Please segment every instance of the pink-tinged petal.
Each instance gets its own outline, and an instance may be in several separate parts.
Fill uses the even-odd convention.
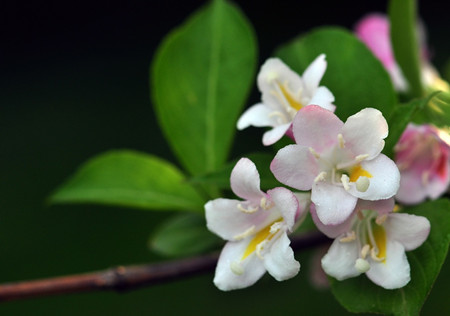
[[[352,195],[361,199],[370,200],[376,200],[387,199],[393,196],[397,193],[400,183],[400,173],[395,163],[389,158],[383,154],[381,154],[374,159],[369,161],[363,161],[360,166],[369,173],[370,173],[372,177],[368,178],[370,183],[369,186],[365,192],[359,192],[353,182],[348,192]]]
[[[275,206],[279,211],[285,222],[289,231],[293,231],[292,230],[294,226],[296,217],[299,210],[299,205],[297,200],[293,193],[285,188],[279,187],[268,191],[267,193],[270,197]]]
[[[420,203],[426,199],[427,193],[422,184],[422,177],[412,170],[405,171],[401,172],[400,186],[398,191],[395,197],[397,201],[401,202],[403,204],[411,205]]]
[[[407,251],[416,249],[427,239],[430,231],[430,222],[425,217],[402,213],[394,213],[389,215],[386,221],[383,225],[386,231],[387,237],[388,239],[397,241],[401,243]]]
[[[353,223],[354,219],[354,211],[343,223],[336,225],[325,225],[319,220],[316,209],[314,204],[312,204],[310,208],[311,210],[311,216],[317,228],[323,233],[330,238],[335,238],[349,231]]]
[[[379,110],[372,108],[366,108],[349,117],[342,128],[342,133],[345,144],[345,148],[350,150],[355,156],[362,155],[368,155],[368,160],[372,159],[380,153],[384,147],[385,142],[384,141],[388,134],[388,126],[386,121],[382,114]]]
[[[334,112],[336,107],[333,103],[335,100],[334,96],[329,89],[323,86],[319,87],[318,87],[311,99],[308,105],[319,105],[319,106],[332,112]]]
[[[356,206],[355,211],[370,210],[376,211],[379,215],[383,215],[388,214],[392,212],[395,205],[395,201],[392,197],[388,199],[374,201],[366,200],[359,199]]]
[[[299,209],[295,220],[298,226],[304,220],[310,210],[311,204],[312,206],[311,199],[311,193],[309,192],[296,192],[294,193],[293,193],[297,200],[298,201]]]
[[[351,215],[357,203],[357,198],[347,193],[344,188],[324,181],[321,181],[314,184],[312,188],[311,200],[315,205],[315,207],[319,221],[326,225],[339,225],[344,223]]]
[[[330,247],[326,255],[321,259],[322,267],[327,274],[341,281],[349,278],[357,276],[362,273],[355,268],[355,263],[359,256],[359,251],[358,246],[356,241],[346,242],[340,242],[339,239],[341,238],[336,238]]]
[[[266,195],[260,190],[260,177],[255,165],[250,159],[246,158],[241,158],[236,164],[232,171],[230,178],[230,182],[232,191],[238,196],[246,200],[248,200],[258,205],[261,198],[262,198]]]
[[[319,171],[317,162],[315,158],[311,153],[308,148],[296,145],[289,145],[279,150],[272,162],[270,168],[277,180],[284,184],[300,190],[310,190],[316,176],[318,175]]]
[[[298,111],[293,122],[293,133],[297,144],[308,147],[311,147],[319,153],[335,145],[338,141],[338,134],[340,133],[344,123],[335,115],[330,111],[316,105],[311,105],[305,107]]]
[[[290,245],[290,241],[286,234],[287,233],[282,233],[280,237],[273,243],[268,253],[264,255],[264,265],[268,272],[278,281],[283,281],[291,278],[297,275],[300,269],[300,263],[294,259],[294,253]]]
[[[366,273],[367,277],[376,284],[386,289],[396,289],[405,286],[410,280],[410,267],[405,252],[404,247],[399,242],[387,240],[386,248],[386,261],[377,262],[373,260],[370,260],[370,268]]]
[[[250,126],[260,127],[269,126],[277,126],[276,119],[270,114],[275,111],[265,104],[260,103],[255,105],[254,105],[245,111],[239,119],[237,125],[238,130],[244,129]]]
[[[238,242],[228,242],[223,249],[220,255],[215,272],[214,283],[220,290],[226,291],[244,288],[251,286],[263,276],[266,270],[262,261],[254,254],[252,254],[242,261],[241,260],[246,248],[247,248],[249,241],[245,240]],[[232,267],[234,268],[235,272],[233,272]]]
[[[226,240],[235,240],[235,237],[241,235],[253,227],[256,232],[268,224],[270,212],[258,211],[250,214],[242,212],[238,209],[238,205],[243,202],[236,200],[232,200],[221,198],[207,202],[205,206],[205,213],[208,229],[222,238]]]
[[[283,136],[288,130],[291,125],[291,123],[287,123],[278,126],[264,133],[262,143],[263,141],[263,145],[268,146],[272,145],[273,144],[283,137]]]
[[[309,91],[313,91],[318,88],[320,82],[325,72],[327,67],[327,63],[325,59],[325,54],[321,54],[307,67],[302,76],[302,78],[306,87]]]

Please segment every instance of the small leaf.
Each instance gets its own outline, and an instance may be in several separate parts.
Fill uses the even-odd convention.
[[[371,53],[367,47],[348,31],[337,28],[326,27],[317,29],[288,43],[277,50],[276,54],[296,72],[302,74],[308,65],[320,54],[325,53],[328,66],[324,76],[320,84],[329,88],[335,97],[336,114],[344,121],[351,115],[366,107],[373,107],[382,111],[385,116],[389,115],[396,103],[396,96],[389,76],[378,59]]]
[[[391,35],[391,40],[395,57],[395,58],[408,82],[410,87],[409,91],[413,97],[419,97],[423,96],[423,90],[421,78],[420,59],[420,50],[418,42],[417,25],[417,19],[416,12],[417,4],[415,0],[391,0],[388,9],[390,21]]]
[[[191,174],[196,175],[217,170],[226,161],[236,128],[236,123],[250,89],[253,85],[256,62],[256,39],[250,24],[236,7],[221,0],[216,0],[191,16],[180,28],[170,33],[159,47],[152,65],[151,80],[151,90],[157,116],[161,127],[168,141],[181,163]]]
[[[368,312],[399,315],[418,315],[437,277],[446,257],[450,241],[450,200],[441,199],[405,209],[404,212],[427,217],[431,224],[430,234],[426,242],[415,250],[407,253],[408,260],[411,268],[411,280],[405,287],[395,290],[386,290],[374,284],[364,276],[353,278],[343,281],[332,280],[332,292],[340,303],[351,312],[359,313]]]
[[[184,214],[172,218],[162,224],[155,234],[149,239],[149,248],[163,255],[174,257],[194,255],[210,250],[221,243],[220,239],[209,231],[206,227],[206,223],[204,216],[200,216],[196,214]]]
[[[252,154],[243,155],[248,158],[254,162],[256,166],[259,173],[261,182],[260,181],[261,189],[264,190],[271,189],[280,185],[273,175],[270,170],[270,164],[274,157],[272,154],[264,153],[250,153]],[[236,159],[231,162],[226,164],[216,172],[206,174],[193,177],[189,180],[191,183],[196,184],[216,185],[221,189],[230,189],[230,176],[232,171],[238,160]]]
[[[185,210],[203,212],[203,206],[205,202],[192,186],[186,182],[184,175],[174,166],[168,162],[156,157],[137,152],[126,150],[120,151],[110,151],[93,158],[81,166],[79,170],[50,197],[50,203],[91,203],[112,205],[154,210]]]
[[[392,158],[394,157],[394,147],[397,143],[406,127],[412,120],[415,115],[419,112],[423,111],[429,102],[439,93],[439,91],[429,95],[425,98],[421,99],[417,99],[405,104],[399,104],[393,108],[395,109],[387,119],[389,127],[389,134],[386,140],[384,151],[386,155]]]

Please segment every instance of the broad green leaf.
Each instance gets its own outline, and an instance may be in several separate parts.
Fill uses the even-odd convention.
[[[389,76],[378,59],[373,55],[365,45],[349,32],[338,28],[325,27],[317,29],[288,43],[277,50],[276,54],[295,71],[301,74],[312,61],[321,53],[325,53],[328,66],[320,84],[328,87],[335,97],[336,113],[342,120],[366,107],[373,107],[382,111],[385,116],[389,115],[396,101],[396,96]]]
[[[254,162],[256,166],[260,176],[260,181],[261,189],[265,190],[280,186],[280,184],[273,175],[270,170],[270,164],[274,157],[274,155],[266,153],[252,153],[244,156],[248,158]],[[194,184],[198,184],[215,185],[221,189],[230,189],[230,176],[233,169],[239,159],[236,159],[231,162],[226,164],[216,172],[209,173],[193,177],[189,181]]]
[[[205,202],[197,192],[186,180],[184,175],[172,164],[157,157],[129,150],[110,151],[93,158],[81,166],[79,170],[50,197],[50,203],[94,203],[154,210],[170,210],[179,211],[184,210],[203,212],[203,206]]]
[[[408,82],[410,87],[410,94],[414,97],[419,97],[423,96],[423,90],[421,78],[420,61],[420,50],[418,42],[417,25],[417,15],[416,17],[417,4],[415,0],[390,0],[388,11],[389,15],[391,32],[391,40],[395,58]]]
[[[250,89],[253,85],[256,62],[256,40],[251,26],[236,7],[221,0],[216,0],[194,14],[180,27],[169,34],[159,47],[152,65],[151,80],[151,90],[157,116],[161,127],[168,141],[181,163],[191,174],[196,175],[217,170],[226,160],[236,128],[236,123]]]
[[[389,134],[386,140],[385,144],[384,153],[389,157],[393,158],[394,154],[394,147],[397,143],[409,122],[411,122],[416,113],[423,111],[427,105],[439,92],[434,92],[436,93],[431,94],[425,98],[421,99],[417,99],[405,104],[399,104],[393,108],[395,109],[387,119],[389,127]]]
[[[450,241],[450,201],[446,199],[440,199],[403,210],[404,212],[427,217],[431,224],[430,234],[426,242],[415,250],[407,253],[408,260],[411,268],[411,280],[405,287],[395,290],[386,290],[374,284],[364,276],[353,278],[343,281],[332,280],[332,292],[340,303],[351,312],[368,313],[368,312],[398,315],[418,315],[446,258]]]
[[[221,240],[207,229],[204,216],[200,216],[196,214],[183,214],[170,219],[161,225],[154,235],[150,237],[148,245],[150,249],[166,256],[177,257],[199,254],[212,249],[216,246],[221,244]]]

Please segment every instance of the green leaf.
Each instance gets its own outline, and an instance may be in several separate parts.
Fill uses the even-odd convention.
[[[248,158],[254,162],[256,166],[259,173],[261,182],[260,183],[261,189],[264,190],[271,189],[280,185],[273,175],[270,170],[270,164],[274,157],[274,155],[266,153],[252,153],[244,156]],[[191,178],[189,181],[194,184],[198,184],[215,185],[221,189],[230,189],[230,176],[232,171],[238,160],[236,159],[231,162],[226,164],[221,168],[218,171],[197,176]]]
[[[388,9],[390,21],[391,35],[391,40],[395,58],[408,82],[410,87],[410,94],[414,97],[422,97],[424,92],[421,79],[420,60],[420,50],[418,42],[417,25],[417,19],[416,12],[417,4],[415,0],[391,0]]]
[[[124,150],[120,151],[110,151],[93,158],[86,163],[50,197],[50,203],[94,203],[154,210],[184,210],[203,212],[204,200],[190,184],[186,182],[185,176],[174,166],[168,162],[156,157],[133,151]]]
[[[364,276],[353,278],[343,281],[332,280],[332,292],[340,303],[351,312],[359,313],[366,312],[400,315],[418,315],[446,258],[450,241],[450,200],[442,199],[415,206],[404,210],[404,212],[427,217],[431,224],[430,234],[426,242],[415,250],[407,253],[408,260],[411,268],[411,280],[405,287],[395,290],[387,290],[375,285]]]
[[[382,111],[385,116],[389,114],[396,103],[396,96],[389,76],[378,59],[370,52],[368,48],[351,33],[342,29],[326,27],[317,29],[288,43],[276,51],[277,55],[295,71],[301,74],[312,61],[321,53],[325,53],[328,66],[324,76],[320,84],[328,87],[335,97],[336,113],[342,120],[366,107],[373,107]]]
[[[236,7],[221,0],[216,0],[193,15],[180,27],[169,34],[159,48],[152,65],[151,88],[153,100],[160,125],[168,141],[181,163],[191,174],[196,175],[217,170],[226,161],[236,128],[236,123],[250,89],[253,85],[256,62],[256,42],[254,33],[249,23]]]
[[[421,115],[422,123],[431,123],[439,127],[444,127],[448,128],[450,124],[450,92],[445,92],[439,91],[433,94],[434,97],[430,99],[424,112],[424,115]]]
[[[212,249],[216,246],[220,245],[222,242],[219,238],[211,233],[206,227],[204,216],[200,216],[196,214],[184,214],[172,218],[162,224],[155,234],[149,239],[148,245],[150,249],[166,256],[176,257],[193,255],[205,252]]]
[[[427,105],[439,92],[439,91],[421,99],[417,99],[405,104],[399,104],[395,106],[393,111],[387,120],[389,127],[389,134],[386,139],[385,146],[383,153],[392,158],[393,158],[394,154],[394,147],[397,143],[408,124],[413,118],[417,113],[423,111]]]

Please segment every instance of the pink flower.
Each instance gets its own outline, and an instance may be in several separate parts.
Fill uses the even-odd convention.
[[[427,198],[435,199],[444,193],[448,188],[450,181],[450,144],[446,142],[441,136],[444,132],[430,125],[425,125],[417,126],[413,124],[409,124],[395,147],[396,155],[394,157],[401,174],[400,187],[396,197],[399,202],[406,204],[416,204],[421,202]]]
[[[221,253],[216,269],[214,283],[220,289],[225,291],[247,287],[253,284],[267,271],[276,279],[280,281],[294,277],[300,269],[300,264],[295,260],[293,251],[290,246],[290,241],[287,234],[293,230],[296,224],[303,216],[308,205],[307,196],[303,199],[299,194],[298,198],[289,190],[281,187],[270,190],[266,193],[260,190],[260,178],[256,167],[252,161],[243,157],[236,165],[232,172],[230,180],[233,192],[245,201],[221,198],[208,202],[205,206],[207,225],[208,229],[228,241]]]
[[[294,120],[293,129],[296,145],[290,145],[283,148],[278,152],[271,164],[271,169],[276,178],[282,183],[300,190],[311,190],[311,199],[315,206],[319,221],[325,225],[339,225],[344,223],[354,210],[358,199],[371,200],[387,199],[393,196],[398,190],[400,175],[397,167],[394,162],[380,152],[384,146],[384,139],[388,134],[388,126],[380,111],[372,108],[367,108],[348,118],[345,124],[333,113],[320,107],[312,105],[300,110]]]
[[[258,87],[262,94],[262,102],[252,106],[240,117],[237,124],[237,128],[241,130],[250,126],[263,127],[268,126],[273,128],[266,132],[263,137],[263,144],[267,146],[277,142],[284,134],[289,133],[292,121],[298,110],[310,104],[315,104],[327,109],[334,111],[335,107],[333,94],[325,87],[319,85],[327,67],[324,54],[321,54],[310,64],[301,77],[293,71],[278,58],[270,58],[263,65],[258,75]]]

